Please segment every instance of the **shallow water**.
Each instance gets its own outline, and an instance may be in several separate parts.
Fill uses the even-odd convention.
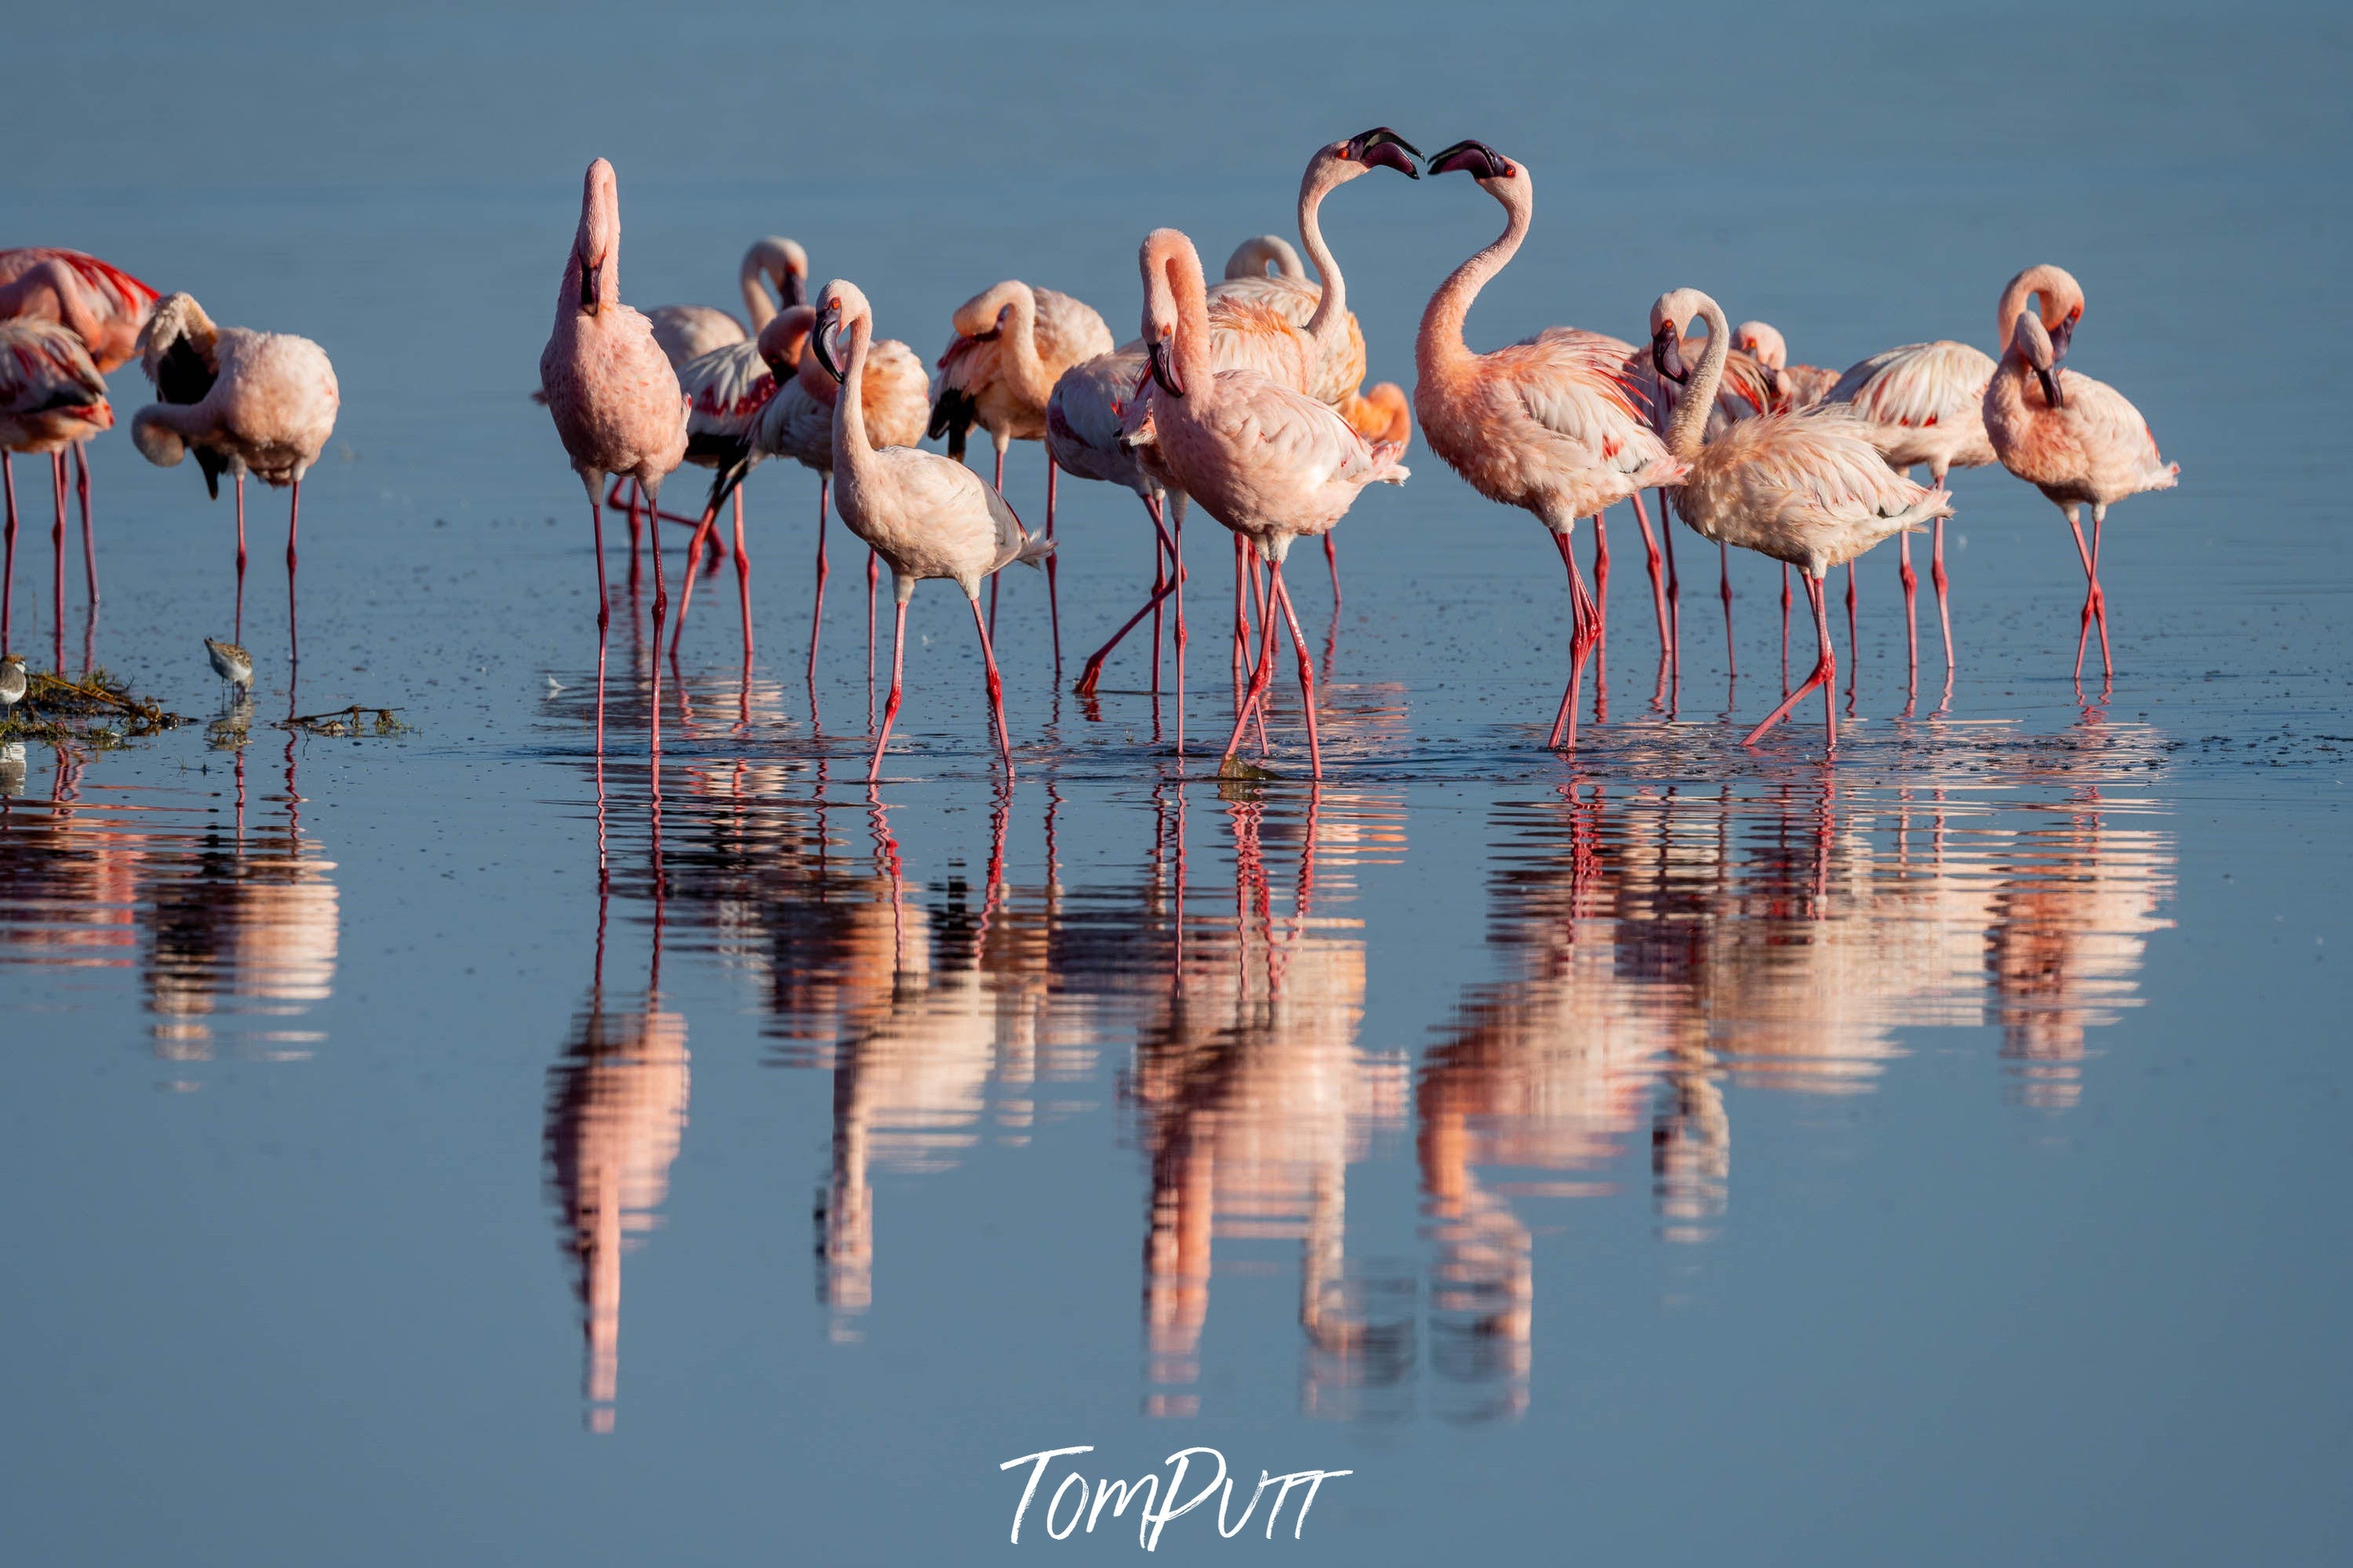
[[[227,502],[139,461],[119,432],[95,445],[103,611],[49,605],[47,473],[20,465],[16,640],[64,646],[195,720],[115,751],[29,749],[0,771],[1,1144],[19,1224],[0,1270],[0,1495],[16,1561],[953,1561],[995,1552],[1130,1551],[1132,1514],[1066,1543],[1003,1545],[1020,1487],[999,1465],[1058,1447],[1135,1478],[1193,1443],[1245,1476],[1349,1468],[1287,1550],[1312,1561],[1408,1561],[1451,1550],[1806,1562],[2320,1560],[2346,1552],[2348,1365],[2337,1310],[2348,1284],[2342,826],[2353,574],[2338,542],[2342,385],[2279,374],[2281,318],[2334,342],[2344,307],[2320,285],[2348,241],[2341,27],[2299,14],[1695,15],[1689,70],[1724,69],[1740,89],[1663,106],[1641,22],[1366,12],[1321,80],[1318,19],[1206,10],[1173,41],[1137,17],[758,13],[649,35],[649,13],[378,18],[237,14],[58,39],[27,100],[60,153],[0,174],[10,236],[75,244],[334,355],[345,410],[304,494],[298,679],[276,544],[283,498],[255,489],[245,640],[261,669],[251,712],[222,712],[199,637],[224,631],[233,595]],[[1537,173],[1535,237],[1472,323],[1475,342],[1562,321],[1638,337],[1647,301],[1688,281],[1844,364],[1887,343],[1988,334],[2002,280],[2045,256],[2090,294],[2070,363],[2125,389],[2184,468],[2182,488],[2119,504],[2103,558],[2119,672],[2108,700],[2069,679],[2081,579],[2063,526],[1997,469],[1957,477],[1952,693],[1923,584],[1922,679],[1910,715],[1895,563],[1860,574],[1860,653],[1834,765],[1819,704],[1751,752],[1735,742],[1782,692],[1778,583],[1734,562],[1730,679],[1715,564],[1679,540],[1681,686],[1660,692],[1643,557],[1622,508],[1612,546],[1605,722],[1590,694],[1574,761],[1542,749],[1565,671],[1558,563],[1527,520],[1473,498],[1416,441],[1405,489],[1368,496],[1340,531],[1345,607],[1303,551],[1289,574],[1318,667],[1327,778],[1311,788],[1287,671],[1268,764],[1278,776],[1221,786],[1199,755],[1229,724],[1226,542],[1195,520],[1186,756],[1139,641],[1082,700],[1076,661],[1141,600],[1145,529],[1132,500],[1061,487],[1063,690],[1056,691],[1043,581],[1005,588],[1000,641],[1018,777],[993,769],[970,624],[949,589],[911,607],[906,705],[882,783],[863,784],[869,705],[859,555],[837,526],[818,681],[804,685],[814,477],[771,467],[748,485],[757,658],[741,665],[729,576],[699,587],[678,675],[662,685],[664,752],[651,761],[649,564],[609,519],[615,584],[606,754],[594,747],[594,574],[577,482],[528,401],[580,167],[598,152],[620,170],[628,298],[719,300],[750,237],[799,237],[927,356],[952,306],[997,277],[1030,277],[1134,311],[1133,245],[1176,222],[1220,253],[1287,221],[1298,164],[1317,141],[1387,121],[1426,149],[1476,133]],[[1381,376],[1409,382],[1419,304],[1495,230],[1469,181],[1356,184],[1324,216]],[[403,731],[298,737],[275,726],[351,703],[396,708]],[[200,102],[210,145],[272,153],[159,165]],[[1859,82],[1932,106],[1850,123]],[[1160,1549],[1215,1559],[1203,1514],[1176,1521]],[[1008,489],[1043,512],[1035,447],[1016,447]]]

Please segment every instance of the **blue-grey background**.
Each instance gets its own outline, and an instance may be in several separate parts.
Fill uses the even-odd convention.
[[[280,496],[251,496],[248,641],[262,665],[246,850],[230,826],[233,758],[197,726],[82,764],[36,748],[0,829],[0,1506],[21,1562],[974,1561],[1005,1544],[1017,1488],[997,1462],[1050,1445],[1136,1475],[1190,1442],[1259,1468],[1350,1468],[1287,1552],[1311,1561],[1404,1562],[1439,1554],[1790,1562],[2326,1561],[2347,1552],[2352,1394],[2340,1308],[2348,1287],[2342,717],[2349,660],[2337,434],[2353,409],[2325,363],[2346,328],[2345,20],[2323,7],[119,7],[13,18],[0,239],[71,245],[195,294],[221,321],[293,331],[333,355],[344,412],[305,491],[301,708],[398,703],[415,732],[289,746],[266,722],[289,700],[275,574]],[[2103,560],[2121,669],[2107,718],[2089,722],[2065,679],[2081,578],[2055,512],[1998,469],[1959,475],[1956,723],[1900,725],[1902,645],[1892,562],[1864,568],[1861,714],[1834,775],[1818,766],[1818,705],[1763,757],[1735,754],[1712,567],[1686,534],[1683,723],[1643,717],[1654,647],[1637,545],[1613,538],[1612,721],[1575,770],[1535,749],[1558,687],[1563,593],[1530,521],[1478,500],[1417,443],[1404,491],[1367,496],[1344,529],[1322,862],[1292,1007],[1227,1047],[1245,1067],[1335,1033],[1391,1100],[1359,1119],[1345,1195],[1350,1267],[1402,1286],[1416,1330],[1386,1386],[1334,1393],[1301,1330],[1294,1240],[1219,1239],[1196,1382],[1156,1381],[1142,1325],[1151,1156],[1137,1129],[1155,847],[1181,793],[1194,941],[1230,947],[1248,807],[1169,781],[1148,702],[1107,695],[1098,719],[1051,691],[1041,593],[1008,582],[1002,647],[1023,773],[1008,808],[1003,929],[1095,925],[1020,983],[1071,1007],[1034,1086],[939,1132],[933,1169],[878,1169],[872,1308],[847,1324],[812,1287],[841,1029],[780,1006],[775,937],[828,900],[875,898],[852,556],[840,533],[812,739],[800,679],[812,481],[772,468],[750,484],[761,658],[741,734],[731,584],[701,596],[672,720],[660,868],[639,689],[605,770],[611,873],[604,978],[609,1006],[644,1011],[660,889],[660,1008],[683,1021],[692,1100],[659,1213],[627,1258],[614,1430],[585,1431],[580,1310],[548,1184],[549,1095],[597,963],[597,796],[581,707],[594,626],[577,482],[527,396],[592,156],[616,163],[625,297],[733,301],[742,247],[764,233],[797,237],[928,358],[955,304],[1000,276],[1064,288],[1127,335],[1135,244],[1174,223],[1214,258],[1247,233],[1287,230],[1299,169],[1316,143],[1387,122],[1433,149],[1475,134],[1524,160],[1539,188],[1521,258],[1485,293],[1470,323],[1477,347],[1560,321],[1636,337],[1666,287],[1782,327],[1800,362],[1945,335],[1989,345],[2004,279],[2055,260],[2091,302],[2070,365],[2124,388],[2184,468],[2179,491],[2123,503]],[[1422,1188],[1418,1091],[1544,962],[1574,967],[1570,1006],[1518,1041],[1534,1077],[1525,1169],[1487,1182],[1529,1234],[1525,1369],[1451,1361],[1442,1319],[1449,1240]],[[139,461],[120,430],[94,446],[102,573],[98,659],[185,712],[216,697],[197,638],[225,627],[227,505]],[[976,670],[960,605],[928,588],[916,601],[909,748],[881,798],[908,905],[947,953],[986,875],[992,805]],[[1664,917],[1730,985],[1846,932],[1846,956],[1754,1015],[1731,993],[1680,994],[1688,1052],[1621,1106],[1576,1102],[1627,985],[1679,963],[1627,922],[1610,870],[1647,854],[1671,788],[1701,825],[1686,855],[1724,874]],[[1469,181],[1350,186],[1325,221],[1376,377],[1409,384],[1422,301],[1498,215]],[[248,920],[290,818],[336,891],[327,994],[291,1003],[240,989],[235,943],[196,946],[202,1049],[167,1047],[153,978],[174,922]],[[1136,507],[1099,486],[1062,487],[1066,654],[1124,616],[1149,568]],[[2006,1055],[1984,992],[2024,931],[2061,990],[2088,973],[2083,1058],[2053,1068]],[[1694,1083],[1720,1094],[1731,1132],[1724,1193],[1697,1222],[1674,1213],[1651,1145]],[[1936,951],[1976,975],[1958,1005],[1893,976],[1924,951],[1888,935],[1931,873],[2010,889]],[[1192,735],[1222,737],[1224,538],[1197,520]],[[1751,722],[1776,696],[1771,574],[1735,563],[1744,678],[1729,706]],[[20,642],[48,647],[46,471],[18,468]],[[1291,913],[1307,796],[1295,780],[1262,803],[1273,930]],[[1178,1521],[1160,1550],[1188,1561],[1272,1549]],[[1036,447],[1016,447],[1008,489],[1026,517],[1043,507]],[[1116,1556],[1118,1531],[1019,1552]]]

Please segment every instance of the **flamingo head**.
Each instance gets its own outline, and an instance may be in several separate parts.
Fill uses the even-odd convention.
[[[1428,162],[1429,172],[1434,175],[1466,170],[1492,194],[1501,195],[1503,187],[1524,177],[1523,167],[1486,144],[1472,139],[1465,139],[1430,156]]]
[[[846,383],[846,369],[836,352],[840,335],[864,322],[871,329],[871,305],[858,286],[842,279],[831,280],[819,291],[807,346],[824,370],[839,384]]]
[[[796,241],[781,236],[768,236],[757,241],[747,250],[740,272],[746,282],[764,274],[773,282],[784,308],[806,304],[808,261],[805,248]]]
[[[1319,153],[1314,163],[1327,168],[1334,184],[1355,178],[1375,167],[1389,167],[1418,180],[1420,176],[1414,161],[1419,150],[1388,127],[1376,127],[1351,138],[1332,144]]]
[[[2056,369],[2057,355],[2052,334],[2034,311],[2021,312],[2013,330],[2012,343],[2040,381],[2049,405],[2056,410],[2065,406],[2063,388]]]
[[[578,308],[585,313],[595,316],[601,307],[604,271],[617,246],[619,230],[617,178],[611,163],[600,157],[591,163],[585,176],[581,215],[573,254],[579,268]]]
[[[1176,346],[1180,312],[1172,270],[1188,268],[1198,300],[1199,262],[1189,240],[1178,231],[1163,228],[1147,235],[1138,254],[1145,296],[1141,334],[1146,345],[1148,374],[1169,396],[1183,398],[1187,393]]]
[[[1786,341],[1778,330],[1766,322],[1750,321],[1740,324],[1734,331],[1734,346],[1753,357],[1760,367],[1768,392],[1777,400],[1783,395],[1782,373],[1787,364]]]
[[[1652,364],[1662,378],[1680,384],[1687,382],[1692,368],[1683,356],[1683,331],[1699,312],[1696,291],[1678,289],[1662,295],[1653,304],[1650,315]]]
[[[815,316],[814,309],[804,303],[787,306],[763,327],[756,341],[756,350],[780,383],[798,370]]]

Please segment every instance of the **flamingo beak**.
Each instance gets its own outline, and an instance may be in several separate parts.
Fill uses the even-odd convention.
[[[785,274],[779,290],[784,308],[790,309],[807,303],[806,278],[797,271],[787,270]]]
[[[584,255],[581,258],[581,279],[579,303],[581,310],[593,316],[597,313],[599,308],[601,264],[592,262]]]
[[[1767,366],[1763,368],[1763,378],[1769,395],[1775,399],[1778,399],[1784,395],[1780,373],[1778,368]]]
[[[2051,367],[2037,367],[2035,373],[2043,389],[2047,402],[2052,408],[2063,409],[2065,405],[2062,385],[2055,364]]]
[[[2048,331],[2052,345],[2052,364],[2054,368],[2065,360],[2078,317],[2071,314]]]
[[[817,358],[819,366],[839,384],[846,382],[846,375],[836,361],[832,349],[839,330],[839,317],[833,307],[828,306],[821,312],[808,341],[808,346]]]
[[[1662,378],[1681,384],[1687,380],[1688,372],[1682,360],[1680,347],[1680,333],[1672,321],[1662,322],[1653,336],[1651,352],[1654,368]]]
[[[1413,161],[1419,153],[1409,142],[1387,127],[1377,127],[1352,139],[1348,144],[1348,155],[1368,167],[1388,167],[1403,173],[1409,178],[1417,180],[1421,176]]]
[[[1459,170],[1470,172],[1480,180],[1510,176],[1514,170],[1508,160],[1485,144],[1473,139],[1465,139],[1430,156],[1428,161],[1430,173],[1434,175]]]
[[[1185,395],[1184,387],[1169,353],[1169,341],[1166,338],[1155,338],[1149,348],[1149,366],[1153,381],[1172,396],[1182,398]]]

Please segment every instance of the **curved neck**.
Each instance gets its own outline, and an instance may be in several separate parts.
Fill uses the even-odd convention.
[[[1704,444],[1707,420],[1722,381],[1730,344],[1730,331],[1721,309],[1711,300],[1703,301],[1699,311],[1709,326],[1709,335],[1698,366],[1681,394],[1681,400],[1664,437],[1673,456],[1688,462],[1699,453]]]
[[[1331,177],[1324,158],[1318,157],[1303,176],[1298,200],[1297,221],[1303,247],[1321,280],[1321,297],[1305,330],[1321,353],[1329,354],[1345,340],[1346,315],[1345,279],[1321,233],[1318,215],[1322,199],[1339,182]]]
[[[739,269],[739,284],[753,333],[756,335],[776,314],[776,307],[765,285],[765,268],[761,252],[755,248],[745,255]]]
[[[1206,283],[1197,254],[1182,247],[1168,257],[1164,266],[1177,317],[1173,353],[1188,404],[1213,399],[1217,379],[1209,351],[1211,331],[1208,314]]]
[[[833,461],[837,475],[848,472],[861,475],[874,464],[875,458],[868,440],[863,408],[863,382],[872,331],[871,316],[861,312],[849,322],[844,377],[837,392],[833,411]]]
[[[1438,363],[1469,359],[1471,353],[1461,333],[1469,308],[1485,284],[1511,260],[1525,239],[1532,220],[1532,197],[1521,199],[1499,195],[1507,214],[1507,225],[1498,238],[1466,259],[1442,283],[1426,308],[1417,338],[1417,371],[1426,375]]]
[[[1000,337],[1010,364],[1025,393],[1041,405],[1050,396],[1053,380],[1039,356],[1036,341],[1037,302],[1034,289],[1023,284],[1011,291],[1008,303],[1011,306],[1011,318]]]

